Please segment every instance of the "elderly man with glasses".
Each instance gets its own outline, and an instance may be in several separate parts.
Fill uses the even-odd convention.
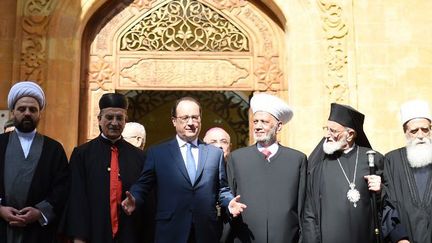
[[[386,187],[384,188],[385,196],[385,205],[383,216],[383,232],[387,238],[393,242],[432,242],[432,220],[431,216],[432,208],[432,188],[431,184],[432,166],[432,148],[431,125],[432,116],[427,102],[419,100],[413,100],[403,104],[400,111],[401,117],[401,122],[406,140],[406,146],[389,152],[385,157],[384,175]]]
[[[370,150],[371,146],[363,130],[364,115],[356,110],[349,106],[332,103],[330,114],[325,131],[325,136],[309,157],[306,199],[305,204],[303,229],[302,233],[305,243],[352,243],[375,242],[373,209],[376,205],[372,203],[371,197],[372,193],[381,191],[381,178],[376,175],[369,175],[368,158],[366,152]],[[377,168],[381,171],[383,158],[382,154],[376,153]]]

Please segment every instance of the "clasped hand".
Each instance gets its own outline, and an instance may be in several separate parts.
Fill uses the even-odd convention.
[[[38,220],[41,216],[41,211],[33,207],[26,207],[20,210],[17,209],[12,207],[6,206],[0,206],[0,217],[4,219],[5,221],[9,223],[10,226],[21,227],[25,227],[25,226]]]

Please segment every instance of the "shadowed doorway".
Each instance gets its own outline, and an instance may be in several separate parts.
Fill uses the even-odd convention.
[[[202,128],[199,137],[202,139],[209,128],[217,126],[226,130],[231,136],[232,149],[249,145],[249,123],[248,119],[249,101],[250,92],[216,91],[133,91],[120,91],[128,97],[129,101],[128,121],[133,121],[138,122],[144,125],[147,133],[147,138],[146,147],[156,144],[171,138],[175,135],[175,129],[172,124],[170,113],[171,108],[177,99],[186,96],[190,96],[196,99],[200,102],[202,109]]]

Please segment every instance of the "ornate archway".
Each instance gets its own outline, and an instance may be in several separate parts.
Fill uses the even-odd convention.
[[[176,90],[227,91],[270,91],[275,92],[286,90],[284,79],[285,66],[284,59],[284,31],[274,17],[268,15],[271,11],[263,6],[249,1],[236,1],[232,3],[223,3],[213,0],[179,0],[135,1],[123,0],[106,4],[93,16],[86,28],[83,40],[83,61],[81,91],[82,102],[86,104],[86,109],[82,109],[80,116],[81,124],[87,124],[82,130],[81,137],[83,141],[96,136],[99,132],[96,119],[98,110],[97,102],[102,94],[122,90]]]

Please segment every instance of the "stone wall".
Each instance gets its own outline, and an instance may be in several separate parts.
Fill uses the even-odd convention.
[[[398,117],[398,110],[401,103],[411,98],[422,98],[432,103],[431,92],[432,58],[432,16],[430,12],[432,2],[427,0],[413,2],[400,0],[367,1],[317,0],[262,0],[264,4],[280,19],[285,20],[286,59],[285,80],[281,94],[294,107],[295,115],[291,123],[284,128],[281,142],[307,153],[311,151],[322,136],[322,127],[326,122],[331,102],[339,102],[351,105],[366,115],[365,130],[374,148],[384,153],[405,143]],[[1,0],[0,5],[0,95],[0,109],[6,109],[6,96],[12,83],[25,79],[35,79],[41,83],[47,94],[48,104],[39,130],[61,141],[69,154],[78,142],[79,110],[85,102],[80,96],[80,91],[86,84],[81,83],[80,71],[82,34],[87,22],[105,0],[89,0],[85,1],[65,0],[36,1],[32,0]],[[38,58],[42,58],[42,73],[27,75],[29,67],[37,64]],[[43,48],[42,56],[30,52],[38,48]],[[32,45],[34,39],[41,40],[42,45]],[[144,4],[150,0],[136,0]]]

